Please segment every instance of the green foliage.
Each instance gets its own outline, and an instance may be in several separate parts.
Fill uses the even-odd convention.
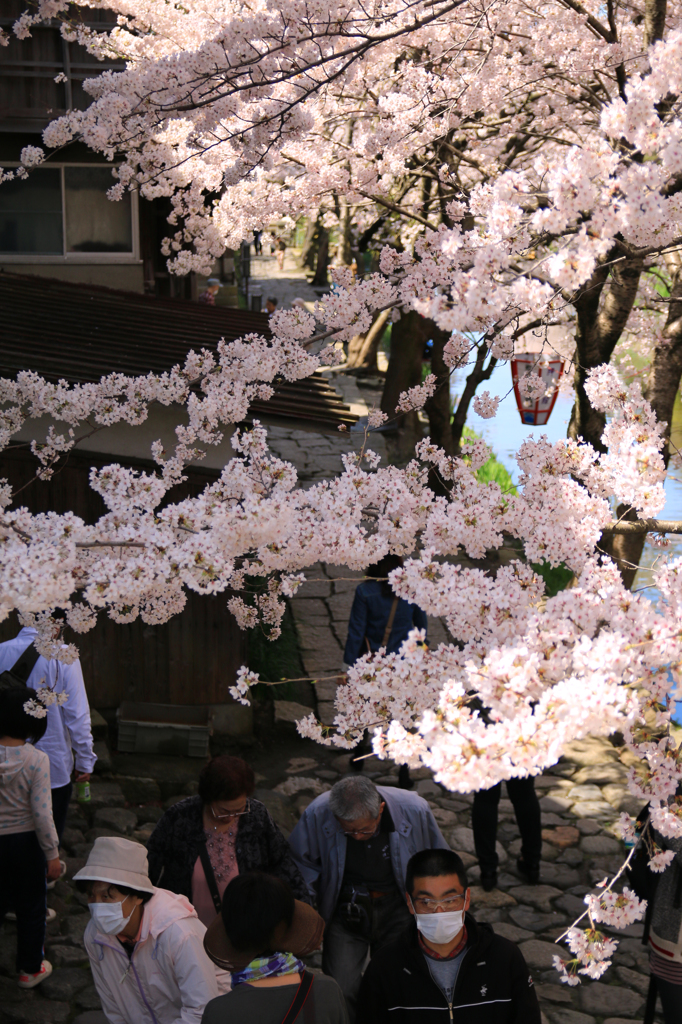
[[[497,458],[493,453],[486,463],[483,464],[476,473],[476,477],[480,483],[496,482],[500,487],[503,493],[514,495],[518,493],[511,476],[507,469]],[[477,440],[481,439],[481,435],[477,433],[465,426],[463,430],[463,438]]]
[[[548,597],[552,597],[569,585],[574,576],[573,572],[562,563],[558,566],[552,567],[545,561],[538,563],[531,563],[532,569],[543,578],[545,585],[545,592]]]

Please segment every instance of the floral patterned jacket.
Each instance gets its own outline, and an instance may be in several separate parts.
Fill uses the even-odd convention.
[[[206,840],[203,823],[202,804],[199,796],[192,796],[170,807],[159,820],[148,842],[149,875],[153,885],[184,895],[191,900],[191,883],[193,871],[201,846]],[[251,797],[249,813],[240,817],[236,840],[237,863],[240,874],[252,870],[264,871],[288,882],[295,897],[307,903],[311,902],[308,890],[291,854],[288,844],[263,803]]]

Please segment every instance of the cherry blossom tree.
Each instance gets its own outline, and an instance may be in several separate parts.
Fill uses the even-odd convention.
[[[378,754],[429,766],[448,788],[469,791],[552,765],[570,739],[620,730],[639,760],[630,773],[631,792],[651,802],[653,824],[662,836],[682,835],[682,808],[673,800],[682,770],[670,731],[670,677],[677,681],[682,650],[682,563],[663,560],[656,573],[661,603],[630,593],[608,551],[627,560],[646,532],[682,529],[660,521],[673,403],[682,370],[680,302],[682,29],[678,5],[646,0],[643,5],[553,0],[529,7],[518,0],[388,0],[367,6],[286,0],[277,5],[192,0],[177,6],[156,0],[101,0],[119,16],[117,27],[100,35],[78,26],[67,0],[39,0],[14,28],[22,36],[41,18],[64,17],[64,33],[125,66],[89,82],[92,105],[53,122],[43,136],[47,150],[80,140],[115,163],[112,200],[129,188],[172,199],[171,232],[164,246],[174,272],[206,271],[216,256],[281,215],[329,215],[329,196],[339,197],[339,223],[381,247],[379,270],[355,282],[348,268],[335,269],[335,289],[311,316],[301,309],[273,314],[271,341],[253,336],[195,355],[163,377],[108,378],[93,386],[51,385],[30,372],[0,383],[3,445],[30,419],[49,414],[55,423],[33,446],[45,477],[85,423],[143,422],[151,402],[178,405],[177,448],[170,456],[155,445],[153,475],[111,466],[90,474],[109,511],[94,525],[70,515],[32,516],[2,487],[0,615],[15,609],[39,627],[39,650],[53,653],[51,610],[65,607],[72,628],[85,632],[101,613],[120,621],[164,622],[183,608],[186,588],[206,593],[237,591],[229,605],[244,627],[259,618],[277,634],[284,598],[304,584],[305,568],[319,560],[360,570],[390,550],[406,556],[405,566],[390,576],[394,592],[445,618],[456,643],[426,650],[415,633],[399,653],[362,658],[338,693],[335,729],[328,736],[313,719],[299,727],[320,741],[349,747],[370,727]],[[251,398],[268,396],[277,375],[297,380],[340,354],[333,344],[369,331],[379,313],[431,320],[440,333],[438,373],[399,388],[369,424],[439,401],[448,372],[472,363],[471,400],[494,360],[508,360],[523,333],[574,324],[576,402],[568,440],[527,440],[518,452],[520,494],[508,495],[474,475],[489,453],[482,441],[461,442],[439,406],[440,435],[423,440],[405,470],[383,465],[368,446],[346,457],[343,474],[303,491],[291,466],[269,454],[263,429],[233,434],[234,458],[200,497],[169,505],[165,496],[189,462],[245,416]],[[599,977],[612,951],[595,924],[628,922],[642,912],[637,900],[611,887],[587,904],[591,928],[568,935],[578,971]],[[456,564],[462,550],[474,559],[501,545],[505,534],[520,540],[525,555],[495,575]],[[609,365],[618,345],[633,340],[649,358],[648,377],[629,381]],[[550,598],[528,562],[566,563],[576,585]],[[19,175],[45,160],[45,150],[27,148]],[[501,395],[479,394],[478,411],[493,416]],[[313,337],[332,343],[320,357],[301,347]],[[243,669],[234,692],[246,700],[253,677]],[[491,711],[487,722],[471,706],[474,695]],[[437,496],[427,483],[434,471],[446,485]],[[263,583],[254,602],[245,598],[251,580]],[[665,867],[665,857],[652,846],[652,866]]]

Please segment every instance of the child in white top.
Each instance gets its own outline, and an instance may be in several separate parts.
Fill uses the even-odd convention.
[[[33,988],[53,972],[50,963],[43,959],[46,906],[46,879],[60,878],[57,835],[53,819],[48,756],[25,741],[37,742],[45,732],[47,719],[27,712],[27,705],[40,715],[41,705],[34,690],[18,687],[0,690],[0,876],[5,882],[0,888],[0,922],[10,908],[15,911],[17,922],[17,957],[18,985],[23,988]]]

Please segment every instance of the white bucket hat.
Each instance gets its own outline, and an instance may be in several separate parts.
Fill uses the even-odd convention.
[[[146,848],[136,841],[113,837],[101,837],[96,839],[85,866],[72,877],[74,881],[84,880],[101,881],[116,885],[123,885],[138,891],[151,893],[155,892],[148,875],[148,861]]]

